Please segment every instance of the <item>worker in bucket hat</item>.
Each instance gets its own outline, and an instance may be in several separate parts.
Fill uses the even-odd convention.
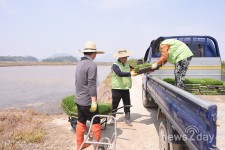
[[[131,105],[130,98],[130,94],[129,89],[131,88],[132,84],[131,76],[135,76],[138,74],[133,71],[132,72],[133,68],[127,61],[128,58],[131,54],[131,52],[123,48],[122,48],[113,56],[117,58],[117,60],[112,66],[112,81],[111,79],[112,85],[112,109],[115,110],[113,113],[116,112],[116,108],[117,109],[121,99],[122,99],[124,106],[127,105]],[[130,119],[130,107],[124,107],[125,116],[124,120],[127,125],[130,126],[132,125]],[[112,119],[111,125],[112,124],[114,123]],[[116,116],[115,113],[114,116]]]
[[[85,44],[85,48],[82,50],[78,50],[84,54],[84,55],[78,63],[77,62],[75,77],[75,90],[76,88],[75,97],[75,102],[77,106],[78,110],[78,119],[76,128],[76,132],[77,150],[85,148],[89,146],[91,145],[89,144],[84,144],[82,148],[80,148],[84,140],[84,135],[86,128],[86,121],[88,120],[92,121],[91,120],[94,115],[99,114],[99,112],[97,102],[97,66],[93,61],[95,58],[97,54],[104,54],[104,52],[100,50],[97,50],[96,45],[94,42],[90,41]],[[101,137],[101,129],[100,118],[96,117],[93,122],[92,128],[91,128],[93,135],[94,140],[99,141]]]

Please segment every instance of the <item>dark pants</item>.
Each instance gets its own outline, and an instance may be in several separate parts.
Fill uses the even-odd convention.
[[[112,110],[117,109],[121,99],[122,99],[123,103],[124,106],[126,105],[130,105],[131,104],[130,99],[130,94],[129,90],[122,90],[116,89],[112,89],[112,109],[114,109]],[[124,107],[124,109],[125,114],[126,112],[130,112],[130,107]],[[113,111],[112,112],[117,112],[117,110]]]
[[[92,117],[95,115],[99,114],[98,107],[97,110],[94,112],[90,112],[90,110],[91,106],[83,106],[76,104],[78,109],[78,121],[84,124],[86,124],[87,119],[88,120],[91,121]],[[95,117],[94,121],[93,119],[93,124],[98,124],[100,123],[100,119],[99,117]]]
[[[185,88],[184,82],[185,80],[185,76],[189,65],[192,57],[189,57],[180,61],[175,64],[175,68],[174,72],[175,76],[175,85],[180,88],[183,89]]]

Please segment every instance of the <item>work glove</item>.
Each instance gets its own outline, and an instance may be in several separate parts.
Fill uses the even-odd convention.
[[[97,102],[92,101],[91,108],[90,107],[90,112],[95,112],[97,109]]]
[[[153,63],[151,66],[151,69],[155,69],[159,66],[158,65],[157,63]]]
[[[131,76],[137,76],[137,73],[134,71],[129,72],[131,73]]]

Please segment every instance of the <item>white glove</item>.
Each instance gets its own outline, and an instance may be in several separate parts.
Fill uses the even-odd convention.
[[[151,69],[155,69],[159,66],[158,65],[157,63],[153,63],[151,66]]]

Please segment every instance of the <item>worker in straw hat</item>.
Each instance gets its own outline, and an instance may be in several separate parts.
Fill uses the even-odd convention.
[[[129,89],[131,88],[132,84],[131,76],[135,76],[138,74],[131,70],[134,68],[128,64],[127,59],[130,56],[131,52],[123,48],[122,48],[113,56],[117,58],[117,60],[112,66],[112,81],[111,79],[112,85],[112,109],[116,111],[111,112],[114,113],[117,111],[114,109],[117,109],[121,99],[122,99],[124,106],[126,105],[130,105],[131,104],[130,99],[130,94]],[[130,107],[124,107],[125,117],[124,122],[129,126],[131,126],[130,115]],[[111,124],[114,124],[114,121],[112,120]]]
[[[86,121],[88,120],[92,121],[91,120],[94,115],[99,114],[97,102],[97,84],[96,86],[97,78],[97,66],[93,61],[95,58],[97,54],[102,54],[105,52],[98,50],[97,51],[96,44],[90,41],[85,44],[85,46],[84,50],[80,50],[84,55],[78,63],[77,62],[75,77],[75,90],[76,88],[75,97],[75,102],[77,106],[78,110],[78,119],[76,128],[76,132],[77,150],[85,148],[89,146],[90,146],[90,144],[86,144],[81,148],[79,147],[81,146],[83,141],[84,141],[84,135],[86,128]],[[100,118],[96,117],[93,122],[92,128],[91,128],[93,135],[94,140],[99,141],[101,137],[101,129]]]

